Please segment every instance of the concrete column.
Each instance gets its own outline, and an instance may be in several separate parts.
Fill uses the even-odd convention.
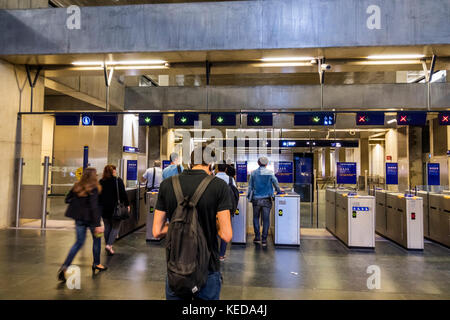
[[[43,122],[46,116],[33,116],[23,117],[19,122],[17,114],[20,111],[28,111],[30,107],[30,95],[31,91],[27,81],[26,73],[23,67],[14,66],[0,59],[0,110],[2,110],[2,124],[0,127],[0,150],[2,150],[2,176],[3,180],[0,189],[0,229],[9,226],[14,222],[14,216],[16,204],[17,161],[20,156],[24,157],[27,164],[24,168],[23,175],[24,182],[32,184],[40,184],[42,177],[42,168],[41,164],[43,155],[47,155],[48,149],[46,146],[43,154],[42,138],[43,132]],[[44,83],[42,78],[39,78],[34,91],[34,105],[33,110],[38,111],[43,111],[44,89]]]
[[[122,159],[123,147],[123,115],[119,115],[118,120],[117,126],[110,126],[108,134],[108,164],[115,164],[119,169],[119,160]]]
[[[410,183],[411,187],[419,185],[424,185],[423,167],[422,144],[422,127],[408,127],[408,134],[409,156],[409,171]]]
[[[161,128],[159,127],[148,127],[147,136],[147,167],[152,167],[155,160],[160,160],[161,158]]]
[[[369,145],[368,138],[361,138],[360,141],[360,175],[363,176],[365,175],[365,171],[366,169],[368,173],[369,171]]]
[[[339,162],[345,162],[346,160],[346,155],[345,148],[340,148],[338,149],[339,159],[338,157]]]
[[[325,177],[330,177],[331,175],[331,153],[330,148],[325,148],[324,150],[325,168]]]

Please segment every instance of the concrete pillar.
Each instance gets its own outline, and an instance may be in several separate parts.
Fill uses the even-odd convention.
[[[360,141],[360,175],[363,176],[365,175],[365,171],[366,169],[368,173],[369,171],[369,145],[368,138],[361,138]]]
[[[345,162],[346,160],[346,155],[345,148],[341,148],[337,149],[339,151],[338,155],[339,153],[339,159],[338,157],[339,162]]]
[[[424,185],[423,167],[422,144],[422,127],[408,127],[408,134],[409,156],[409,171],[410,183],[411,187],[417,186]]]
[[[152,167],[155,160],[160,160],[161,158],[161,128],[159,127],[148,127],[147,136],[147,167]]]
[[[17,161],[20,156],[24,157],[27,164],[24,168],[23,174],[23,178],[27,183],[36,184],[40,184],[42,177],[42,166],[41,166],[43,154],[47,156],[48,148],[43,151],[42,141],[43,129],[43,120],[49,117],[43,116],[32,116],[24,117],[19,121],[17,113],[20,111],[28,111],[30,107],[30,95],[31,91],[27,81],[26,73],[23,67],[14,66],[0,59],[0,110],[2,110],[2,124],[0,127],[0,150],[2,150],[2,176],[3,180],[0,189],[0,229],[9,226],[14,222],[14,216],[16,204]],[[42,78],[39,78],[34,91],[34,105],[33,110],[38,111],[43,111],[44,89],[44,83]]]
[[[325,168],[325,177],[330,177],[331,175],[331,152],[330,148],[325,148],[324,150]]]
[[[122,159],[123,147],[123,115],[119,115],[118,120],[117,126],[110,126],[108,134],[108,164],[115,164],[119,169],[120,163],[120,159]]]

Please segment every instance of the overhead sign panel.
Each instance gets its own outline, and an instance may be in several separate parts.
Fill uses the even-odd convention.
[[[163,118],[162,114],[152,113],[140,113],[139,116],[139,125],[142,126],[161,126],[163,123]]]
[[[440,112],[438,116],[440,125],[450,125],[450,112]]]
[[[78,113],[66,113],[64,114],[55,114],[55,123],[56,125],[67,126],[78,126],[80,122],[80,114]]]
[[[294,118],[294,125],[297,126],[331,126],[335,124],[335,117],[334,113],[330,112],[307,112],[303,113],[295,113]]]
[[[410,112],[398,112],[397,115],[397,125],[420,126],[425,126],[426,122],[427,114],[426,112],[414,111]]]
[[[249,113],[247,116],[247,125],[250,126],[272,126],[273,124],[273,117],[272,113]]]
[[[236,126],[236,113],[211,113],[211,125],[214,126]]]
[[[116,114],[96,113],[93,113],[95,114],[92,114],[92,119],[94,126],[116,126],[118,121],[118,115]]]
[[[384,125],[385,117],[384,112],[358,112],[356,115],[356,125]]]
[[[199,114],[197,113],[187,112],[189,113],[176,113],[174,117],[174,125],[177,126],[194,126],[195,121],[198,121],[199,119]]]
[[[337,165],[337,184],[357,184],[357,164],[354,162],[338,162]]]

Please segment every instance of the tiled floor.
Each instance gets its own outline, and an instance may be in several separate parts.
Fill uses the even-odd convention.
[[[450,249],[431,242],[426,242],[424,252],[410,252],[382,238],[377,238],[376,250],[350,250],[323,230],[303,230],[301,248],[275,248],[270,244],[265,250],[250,243],[246,246],[232,246],[222,269],[224,281],[221,298],[226,299],[450,299]],[[106,272],[93,276],[90,268],[92,260],[90,235],[74,263],[81,267],[81,290],[71,290],[56,281],[56,272],[75,238],[74,231],[54,230],[42,232],[37,230],[0,230],[0,299],[164,299],[165,259],[164,247],[156,243],[146,243],[143,229],[118,241],[116,245],[117,254],[113,257],[102,256],[103,262],[111,268]],[[381,289],[372,291],[367,288],[368,265],[378,265],[381,270]]]

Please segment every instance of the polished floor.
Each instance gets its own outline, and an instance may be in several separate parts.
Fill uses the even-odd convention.
[[[450,249],[426,240],[424,252],[410,252],[377,236],[376,250],[350,250],[323,230],[303,229],[300,249],[274,248],[271,244],[265,249],[250,243],[246,246],[232,246],[222,267],[224,281],[221,298],[226,299],[450,299]],[[10,230],[0,230],[0,299],[164,299],[165,261],[164,248],[158,243],[146,243],[144,229],[118,240],[115,247],[118,254],[108,258],[102,252],[102,261],[111,268],[107,271],[93,276],[90,268],[92,260],[90,235],[86,244],[74,261],[81,269],[81,290],[71,290],[56,281],[56,272],[74,240],[74,230]],[[368,290],[366,268],[371,265],[378,265],[381,271],[381,289]]]

